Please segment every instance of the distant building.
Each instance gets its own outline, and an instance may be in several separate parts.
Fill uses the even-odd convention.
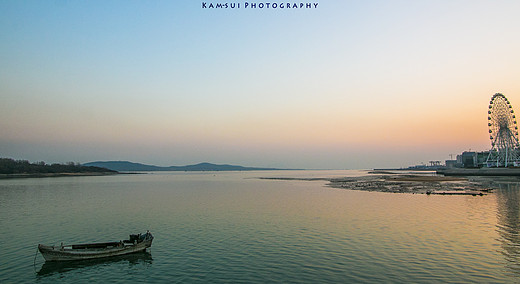
[[[456,158],[457,164],[459,164],[461,168],[462,167],[463,167],[462,153],[461,155],[457,155]]]
[[[478,166],[477,154],[476,152],[472,152],[466,151],[459,155],[457,156],[457,160],[460,161],[460,162],[464,168],[474,168]]]
[[[458,160],[446,160],[445,163],[446,167],[449,168],[453,168],[462,167],[462,164],[460,164],[456,161]]]
[[[477,152],[477,165],[479,168],[482,167],[486,167],[487,165],[487,159],[489,155],[489,151],[485,151],[481,152]]]
[[[484,167],[486,165],[486,161],[489,154],[489,151],[477,152],[470,151],[466,151],[461,154],[457,155],[457,159],[455,163],[451,162],[450,163],[453,167],[476,168]],[[446,165],[448,168],[448,161],[446,161]]]

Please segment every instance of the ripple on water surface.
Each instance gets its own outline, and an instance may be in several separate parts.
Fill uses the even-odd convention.
[[[519,202],[518,187],[509,187],[483,197],[463,196],[434,196],[354,191],[328,188],[323,181],[276,181],[255,179],[260,173],[161,173],[148,175],[127,175],[103,177],[42,179],[10,181],[0,181],[0,224],[3,229],[3,250],[6,261],[0,263],[0,283],[23,282],[144,282],[148,283],[181,282],[242,282],[253,283],[278,282],[335,283],[358,282],[370,283],[433,282],[513,282],[519,275]],[[37,243],[81,242],[118,240],[148,229],[155,235],[150,257],[126,258],[60,266],[48,265],[39,255],[36,262],[36,273],[32,265]],[[262,176],[269,175],[280,176],[280,172],[272,173],[262,172]],[[332,177],[350,173],[334,171]],[[319,177],[321,172],[310,172],[311,177]],[[297,172],[296,177],[305,176],[305,172]],[[291,177],[291,172],[283,172],[283,176]]]

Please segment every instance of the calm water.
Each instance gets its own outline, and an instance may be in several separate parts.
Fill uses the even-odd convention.
[[[464,196],[436,196],[367,192],[328,188],[323,181],[294,181],[260,180],[253,177],[322,177],[359,175],[359,171],[274,171],[276,172],[161,173],[117,176],[0,180],[0,226],[2,230],[0,272],[0,283],[108,282],[173,283],[221,282],[264,283],[269,282],[328,283],[473,282],[509,283],[518,281],[520,274],[520,190],[517,183],[504,183],[496,193],[482,197]],[[102,261],[91,261],[59,265],[45,263],[40,253],[34,258],[38,243],[50,244],[121,240],[131,233],[145,232],[148,228],[155,236],[151,252]]]

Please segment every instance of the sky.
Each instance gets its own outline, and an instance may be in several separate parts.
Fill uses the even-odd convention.
[[[44,1],[0,0],[0,156],[31,161],[60,162],[80,162],[122,160],[165,166],[207,162],[250,166],[319,169],[356,169],[409,166],[435,160],[443,161],[463,151],[481,151],[490,149],[487,121],[487,111],[490,99],[497,92],[504,93],[516,110],[520,105],[520,28],[520,1],[465,1],[461,0],[357,1],[310,0],[317,8],[266,8],[265,3],[283,3],[278,1],[199,1],[193,0],[155,1],[79,1],[66,0]],[[203,8],[203,3],[240,3],[240,9]],[[264,8],[244,8],[246,2],[264,4]]]

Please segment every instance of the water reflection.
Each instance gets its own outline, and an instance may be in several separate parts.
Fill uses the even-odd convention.
[[[153,261],[152,255],[148,252],[139,252],[137,253],[101,259],[85,260],[77,261],[55,262],[45,262],[37,273],[37,277],[43,277],[50,276],[56,274],[60,274],[79,269],[92,267],[99,266],[103,266],[117,264],[123,264],[127,262],[129,266],[139,265],[137,264],[151,265]]]
[[[516,182],[510,183],[502,183],[498,185],[500,189],[496,191],[497,199],[497,230],[500,236],[501,248],[500,252],[505,256],[506,263],[506,267],[508,270],[516,275],[520,275],[520,183]]]

